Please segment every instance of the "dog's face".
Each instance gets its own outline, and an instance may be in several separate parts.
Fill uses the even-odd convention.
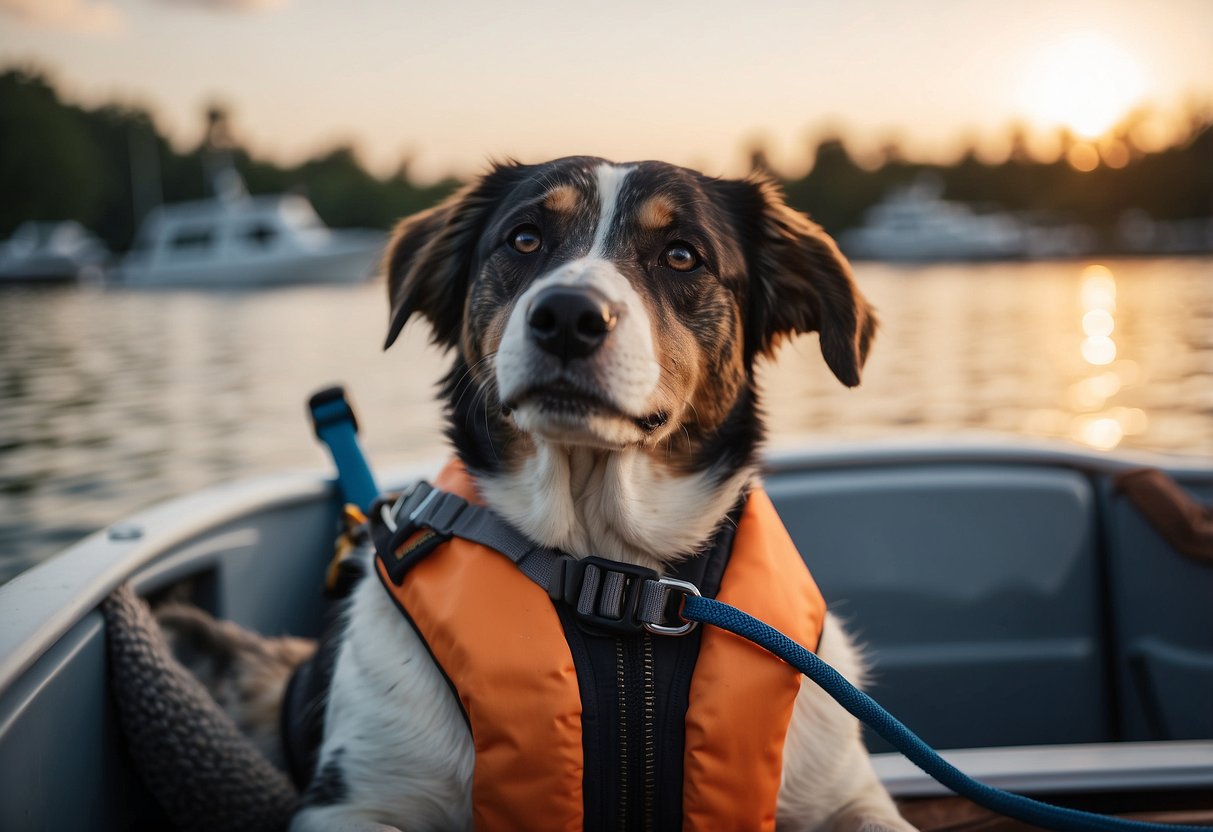
[[[392,315],[389,346],[414,311],[429,319],[436,342],[459,351],[448,385],[454,440],[470,466],[491,472],[538,442],[616,450],[632,447],[657,452],[675,469],[731,468],[749,460],[761,435],[753,387],[753,362],[788,334],[819,330],[825,360],[844,384],[856,385],[876,323],[833,242],[804,216],[788,208],[770,182],[714,179],[658,161],[622,165],[575,156],[536,166],[501,165],[443,204],[400,224],[386,259]]]

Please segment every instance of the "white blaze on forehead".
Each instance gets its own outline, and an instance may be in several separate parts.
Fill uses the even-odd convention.
[[[649,413],[649,402],[659,382],[660,366],[657,362],[651,324],[642,299],[618,267],[605,256],[606,242],[616,218],[624,183],[634,166],[619,166],[603,163],[595,170],[598,192],[599,212],[590,249],[584,256],[558,266],[538,279],[521,295],[508,321],[494,361],[500,396],[506,401],[528,388],[536,361],[545,360],[529,335],[528,319],[534,299],[545,290],[553,286],[592,288],[606,298],[619,312],[618,323],[606,343],[588,362],[591,374],[602,388],[602,394],[623,411],[638,418]],[[528,421],[526,413],[516,413],[516,419],[521,427]]]
[[[605,243],[616,216],[619,198],[625,180],[629,173],[634,170],[635,166],[619,166],[604,162],[596,170],[596,174],[599,202],[599,216],[592,244],[586,258],[595,258],[602,257],[605,249]]]

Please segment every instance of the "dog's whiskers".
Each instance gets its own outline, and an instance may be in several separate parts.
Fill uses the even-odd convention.
[[[474,380],[469,380],[465,385],[464,380],[469,378],[476,368],[495,357],[497,353],[493,352],[483,357],[472,365],[468,367],[465,371],[455,383],[454,389],[462,389],[459,396],[452,406],[452,411],[457,411],[468,389],[474,386]]]

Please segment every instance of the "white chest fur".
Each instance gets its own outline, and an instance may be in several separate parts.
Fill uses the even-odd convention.
[[[513,525],[537,542],[580,556],[593,555],[658,568],[694,552],[709,536],[737,499],[753,472],[747,468],[718,483],[708,474],[677,476],[655,463],[649,455],[633,449],[607,452],[583,448],[568,449],[544,441],[515,471],[480,479],[480,489],[487,502]]]

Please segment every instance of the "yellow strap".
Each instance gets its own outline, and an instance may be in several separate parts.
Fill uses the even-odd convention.
[[[335,546],[335,553],[326,570],[325,583],[327,589],[334,590],[338,582],[341,564],[355,548],[353,537],[354,530],[367,522],[367,518],[357,505],[348,503],[343,506],[342,516],[343,530],[336,539]]]

